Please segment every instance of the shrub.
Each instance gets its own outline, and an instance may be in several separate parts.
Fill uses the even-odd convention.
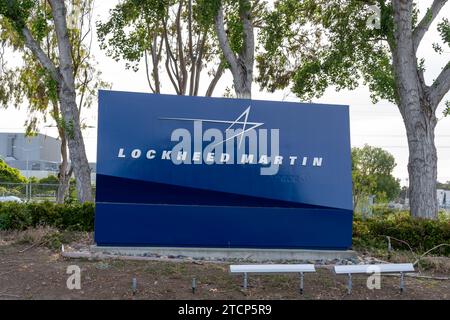
[[[32,225],[32,221],[31,216],[26,209],[26,205],[13,202],[4,202],[0,204],[0,230],[23,230]]]
[[[0,230],[23,230],[29,227],[48,226],[64,229],[78,231],[92,231],[94,223],[94,204],[90,203],[80,204],[81,203],[65,204],[57,204],[49,202],[35,203],[23,203],[5,202],[0,204]]]
[[[422,253],[440,244],[445,243],[450,244],[450,220],[443,218],[437,220],[417,219],[413,218],[406,212],[401,212],[394,214],[385,214],[362,221],[359,216],[355,216],[353,227],[353,244],[357,247],[367,247],[383,249],[387,249],[387,236],[393,238],[391,242],[393,247],[399,249],[409,250],[408,246],[394,239],[398,239],[407,242],[415,252]],[[450,255],[450,247],[442,247],[433,252],[446,255]]]
[[[360,215],[355,215],[353,225],[353,246],[359,248],[372,248],[386,250],[387,246],[387,236],[392,237],[392,244],[395,249],[409,250],[408,246],[393,239],[395,238],[407,242],[416,253],[422,253],[442,243],[450,244],[450,220],[448,215],[441,214],[437,220],[413,219],[408,212],[400,212],[394,213],[387,211],[380,212],[372,217],[363,221]],[[6,202],[0,204],[0,230],[24,230],[31,227],[53,227],[61,230],[82,231],[93,231],[94,223],[94,214],[95,208],[93,203],[79,204],[81,203],[57,204],[48,202],[36,203],[22,203]],[[442,247],[432,253],[450,255],[450,247]]]

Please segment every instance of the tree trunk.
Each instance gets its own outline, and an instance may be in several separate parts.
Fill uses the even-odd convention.
[[[434,140],[434,132],[437,120],[434,114],[428,116],[423,110],[428,110],[427,106],[421,105],[415,111],[406,113],[405,121],[408,140],[409,152],[408,173],[409,171],[409,193],[411,216],[432,219],[436,219],[438,210],[436,185],[437,177],[437,153]]]
[[[61,140],[61,144],[60,151],[62,160],[59,169],[58,177],[59,183],[56,195],[56,203],[60,204],[64,203],[66,193],[69,187],[69,183],[72,172],[71,169],[69,173],[67,170],[69,166],[67,147],[67,140],[65,136],[65,132],[64,128],[61,123],[61,114],[57,100],[52,100],[53,109],[52,112],[52,116],[55,120],[58,131],[59,136]]]
[[[233,74],[233,81],[236,94],[238,98],[247,99],[251,99],[251,88],[253,77],[253,66],[247,66],[242,62],[238,58],[238,64],[239,64],[236,77]]]
[[[215,17],[215,26],[216,32],[221,49],[225,59],[228,63],[233,76],[233,82],[237,98],[251,99],[251,89],[253,78],[254,54],[255,45],[254,42],[254,32],[252,23],[250,10],[251,6],[249,0],[243,0],[240,4],[240,18],[243,28],[243,45],[241,51],[236,55],[231,48],[225,27],[223,8],[220,6]]]
[[[58,176],[59,182],[57,193],[57,203],[61,204],[64,203],[65,197],[69,188],[69,184],[71,175],[73,170],[68,170],[69,165],[67,149],[67,141],[64,132],[65,131],[58,128],[60,132],[61,144],[61,154],[62,160],[61,164],[59,168],[59,172]]]
[[[435,114],[436,104],[430,96],[430,88],[426,86],[424,82],[423,71],[417,64],[416,49],[417,45],[413,37],[412,22],[413,6],[411,0],[399,0],[393,1],[394,17],[394,30],[395,44],[391,44],[391,49],[393,56],[393,65],[397,94],[397,103],[405,124],[408,139],[409,153],[408,169],[409,173],[409,190],[410,208],[412,216],[436,219],[438,210],[436,189],[437,169],[437,154],[434,142],[434,132],[437,121]]]
[[[90,170],[86,155],[85,148],[80,126],[79,116],[79,112],[77,107],[72,52],[73,47],[70,42],[66,19],[66,11],[65,2],[60,0],[47,0],[51,7],[57,41],[59,66],[57,67],[50,57],[43,50],[39,43],[33,36],[26,23],[22,19],[21,15],[14,14],[8,11],[8,18],[15,24],[21,27],[22,36],[26,46],[40,63],[49,73],[58,86],[58,98],[60,105],[65,135],[70,153],[70,157],[76,178],[77,185],[78,197],[81,202],[92,201],[93,199],[90,181]],[[18,5],[16,1],[10,0],[7,5]]]
[[[76,102],[76,96],[71,47],[66,21],[66,8],[63,1],[53,0],[49,0],[52,10],[59,52],[59,71],[61,76],[58,80],[58,96],[60,103],[61,111],[64,122],[64,131],[68,144],[71,162],[74,172],[76,181],[78,200],[83,203],[89,201],[93,201],[92,190],[90,178],[90,169],[87,158],[79,120],[79,112]]]
[[[85,203],[83,202],[93,201],[90,173],[91,173],[88,161],[86,155],[84,143],[79,121],[77,114],[78,110],[76,105],[74,88],[70,88],[63,84],[63,87],[59,91],[59,97],[62,113],[66,128],[64,129],[68,145],[71,163],[75,176],[77,191],[77,196],[80,202]]]
[[[56,200],[57,203],[59,204],[63,204],[69,188],[70,177],[71,176],[67,175],[67,172],[62,173],[60,170],[60,174],[63,173],[61,174],[63,175],[59,175],[59,183],[57,191]]]

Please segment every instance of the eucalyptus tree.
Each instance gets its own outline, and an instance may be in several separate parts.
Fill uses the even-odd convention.
[[[212,23],[204,19],[203,9],[198,1],[188,0],[175,1],[171,0],[124,0],[111,10],[109,19],[105,22],[97,22],[97,32],[101,47],[106,53],[117,61],[126,60],[126,68],[138,71],[141,63],[144,63],[149,88],[152,93],[162,93],[162,75],[167,75],[174,90],[179,95],[199,95],[201,75],[209,76],[210,82],[204,95],[211,96],[225,69],[225,63],[223,62],[214,37],[214,31]],[[208,69],[212,64],[213,68]]]
[[[217,37],[221,51],[227,63],[228,68],[232,74],[235,93],[238,98],[251,98],[252,86],[254,75],[254,66],[256,45],[255,44],[255,29],[261,26],[263,14],[267,11],[267,5],[265,1],[253,0],[240,0],[236,1],[228,0],[199,0],[203,9],[202,13],[204,21],[213,21]]]
[[[224,10],[222,1],[219,1],[219,6],[214,20],[217,34],[221,49],[227,61],[233,77],[234,87],[238,98],[251,98],[251,88],[253,80],[254,54],[255,49],[254,28],[252,24],[251,8],[251,4],[249,0],[237,0],[239,23],[239,32],[242,36],[234,42],[238,44],[232,47],[229,38],[225,29]],[[230,19],[230,24],[237,22]]]
[[[272,91],[290,86],[293,92],[306,100],[321,96],[327,87],[334,86],[338,89],[354,89],[363,82],[370,88],[373,101],[388,99],[397,105],[405,125],[409,149],[409,187],[411,214],[417,217],[436,218],[438,208],[436,196],[437,154],[435,143],[435,129],[437,122],[436,110],[450,88],[450,62],[446,63],[439,75],[430,84],[425,81],[425,60],[418,58],[417,51],[427,31],[448,0],[433,0],[425,14],[420,14],[413,0],[373,0],[369,1],[347,0],[332,1],[318,0],[281,0],[276,3],[275,10],[267,14],[265,27],[260,34],[260,40],[265,51],[257,57],[259,72],[258,81],[262,87]],[[438,30],[445,45],[450,45],[450,29],[449,20],[445,18],[438,22]],[[445,53],[441,45],[437,43],[432,45],[438,53]]]
[[[14,49],[23,51],[24,65],[16,70],[10,69],[2,79],[6,81],[14,91],[2,95],[4,103],[12,98],[18,103],[24,97],[30,101],[30,110],[36,112],[45,112],[50,108],[50,114],[56,121],[59,133],[62,138],[62,155],[64,160],[66,154],[65,143],[69,150],[69,155],[76,182],[78,199],[82,202],[93,201],[90,174],[90,169],[86,155],[81,129],[79,106],[90,104],[93,87],[88,85],[92,82],[94,72],[85,48],[82,44],[84,35],[78,30],[69,28],[67,22],[67,5],[65,1],[53,0],[44,1],[36,0],[0,0],[1,37],[2,41]],[[89,2],[74,0],[67,2],[73,15],[78,7],[84,8]],[[67,161],[63,162],[60,169],[60,174],[68,182],[71,172],[67,167]],[[31,117],[31,121],[27,125],[30,130],[36,125],[37,117]],[[80,100],[77,104],[77,88],[80,95]],[[59,190],[63,195],[66,190]],[[17,77],[12,76],[15,72]]]

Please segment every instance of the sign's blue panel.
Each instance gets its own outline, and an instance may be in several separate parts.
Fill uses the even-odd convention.
[[[308,248],[347,248],[351,246],[352,218],[351,169],[348,106],[343,106],[216,98],[194,97],[99,91],[99,106],[95,239],[98,245],[196,246],[211,247]]]

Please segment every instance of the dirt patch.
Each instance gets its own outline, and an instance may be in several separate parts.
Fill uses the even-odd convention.
[[[427,255],[422,257],[419,253],[414,253],[410,251],[393,251],[389,252],[381,250],[364,250],[364,252],[359,251],[361,256],[368,256],[373,257],[381,261],[393,263],[413,263],[418,260],[420,260],[415,267],[419,272],[424,273],[435,276],[445,276],[450,274],[450,257],[435,256],[431,255]]]
[[[47,248],[42,245],[34,246],[28,242],[24,244],[17,240],[17,234],[8,236],[3,233],[0,242],[0,299],[450,299],[450,281],[412,278],[406,277],[406,291],[401,295],[399,291],[399,277],[383,276],[380,290],[369,290],[366,286],[366,276],[357,276],[353,278],[353,293],[348,296],[346,290],[347,278],[343,276],[335,276],[327,266],[318,268],[317,273],[305,275],[305,294],[299,295],[299,278],[295,275],[250,275],[248,291],[242,288],[242,277],[228,274],[228,263],[212,263],[193,261],[180,262],[164,261],[125,261],[119,260],[91,261],[84,259],[68,259],[61,257],[58,251]],[[66,272],[69,265],[78,265],[81,270],[81,290],[67,290],[66,281],[69,276]],[[63,242],[69,239],[72,247],[85,245],[91,241],[90,235],[82,234],[63,235]],[[195,294],[192,293],[191,284],[194,277],[198,280]],[[137,290],[133,295],[132,278],[137,278]]]

